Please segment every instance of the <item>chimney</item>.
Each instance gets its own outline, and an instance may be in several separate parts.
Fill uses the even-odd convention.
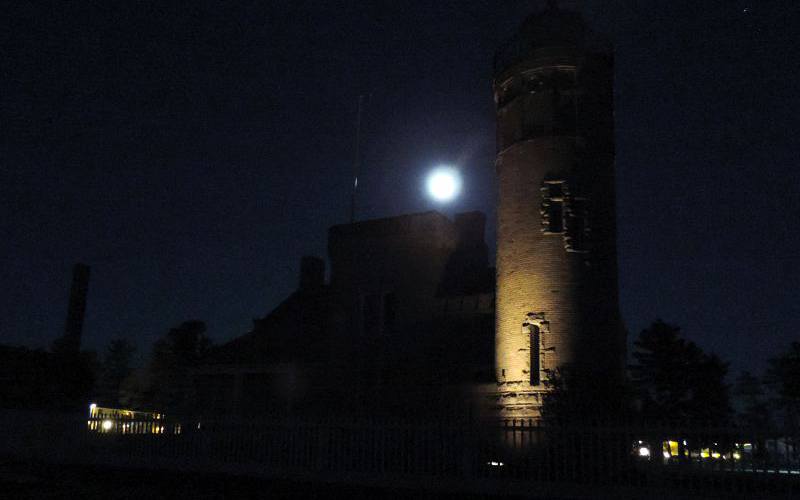
[[[88,287],[90,275],[90,267],[84,264],[76,263],[73,269],[73,276],[66,322],[62,343],[62,347],[65,351],[72,352],[80,352],[81,338],[87,302]]]
[[[325,263],[323,259],[312,256],[304,256],[301,258],[300,269],[299,290],[304,291],[318,289],[324,286],[325,272]]]

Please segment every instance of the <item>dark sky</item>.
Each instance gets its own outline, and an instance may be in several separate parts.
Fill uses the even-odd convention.
[[[82,260],[93,267],[83,345],[100,350],[113,337],[128,336],[145,352],[166,330],[186,319],[205,319],[216,342],[241,334],[294,289],[301,254],[324,255],[327,227],[347,221],[357,95],[371,94],[364,116],[364,147],[359,219],[441,208],[446,214],[478,208],[494,219],[494,122],[490,86],[492,52],[540,2],[452,1],[396,2],[129,2],[15,2],[2,19],[0,194],[0,342],[44,347],[63,331],[72,263]],[[656,317],[681,325],[687,337],[741,368],[760,370],[766,359],[800,336],[800,269],[798,261],[800,194],[798,1],[794,0],[598,1],[582,2],[592,23],[615,39],[619,247],[622,309],[629,330],[635,334]],[[440,162],[458,164],[466,180],[461,199],[439,208],[423,194],[423,174]],[[493,221],[486,237],[494,240]]]

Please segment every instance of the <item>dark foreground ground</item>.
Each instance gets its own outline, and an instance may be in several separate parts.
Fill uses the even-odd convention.
[[[287,480],[271,480],[225,475],[209,475],[193,473],[181,473],[146,470],[122,470],[98,467],[60,466],[36,464],[2,463],[0,467],[0,499],[55,499],[152,500],[164,498],[176,498],[184,500],[277,498],[361,498],[380,499],[413,498],[473,499],[484,498],[520,498],[512,496],[467,495],[390,486],[378,487],[367,487],[325,483],[317,484]]]
[[[229,474],[210,474],[149,469],[127,469],[92,466],[59,465],[0,460],[0,499],[35,499],[138,500],[175,499],[188,500],[232,499],[326,498],[347,499],[354,498],[385,499],[426,498],[467,500],[485,498],[498,499],[530,498],[537,499],[603,499],[638,498],[651,500],[662,499],[695,499],[706,498],[745,499],[800,498],[784,491],[777,493],[768,489],[732,491],[728,488],[707,491],[703,494],[678,491],[668,486],[643,489],[621,487],[614,485],[575,488],[564,485],[549,488],[541,484],[519,484],[503,479],[493,481],[444,483],[432,479],[428,483],[415,482],[412,487],[407,484],[390,484],[377,480],[337,477],[323,481],[279,478],[262,478]]]

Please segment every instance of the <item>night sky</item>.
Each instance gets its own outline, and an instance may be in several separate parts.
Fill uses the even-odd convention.
[[[63,330],[73,263],[81,261],[93,267],[83,346],[100,350],[114,337],[129,337],[146,354],[154,340],[185,319],[204,319],[217,343],[242,334],[296,287],[300,255],[325,255],[327,227],[348,221],[357,95],[367,95],[363,124],[363,171],[357,218],[362,219],[435,209],[448,214],[479,208],[489,215],[488,241],[494,241],[494,118],[490,84],[492,53],[541,2],[452,1],[335,3],[331,2],[87,2],[15,2],[0,20],[0,129],[3,135],[0,150],[0,343],[47,347]],[[800,206],[799,2],[795,0],[601,1],[582,2],[589,21],[616,41],[617,190],[621,300],[626,325],[633,335],[658,317],[681,326],[686,336],[741,369],[761,370],[767,359],[800,337],[800,267],[798,261]],[[439,207],[423,191],[424,174],[439,163],[457,164],[465,178],[461,198]]]

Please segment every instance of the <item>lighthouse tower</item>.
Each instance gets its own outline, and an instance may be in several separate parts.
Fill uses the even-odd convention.
[[[498,211],[495,357],[497,409],[502,417],[538,418],[549,372],[565,365],[601,377],[621,377],[624,367],[625,336],[618,305],[615,221],[613,104],[613,56],[611,50],[594,39],[580,14],[560,9],[552,1],[546,9],[525,19],[514,39],[496,55],[493,82],[497,114],[497,159]]]

